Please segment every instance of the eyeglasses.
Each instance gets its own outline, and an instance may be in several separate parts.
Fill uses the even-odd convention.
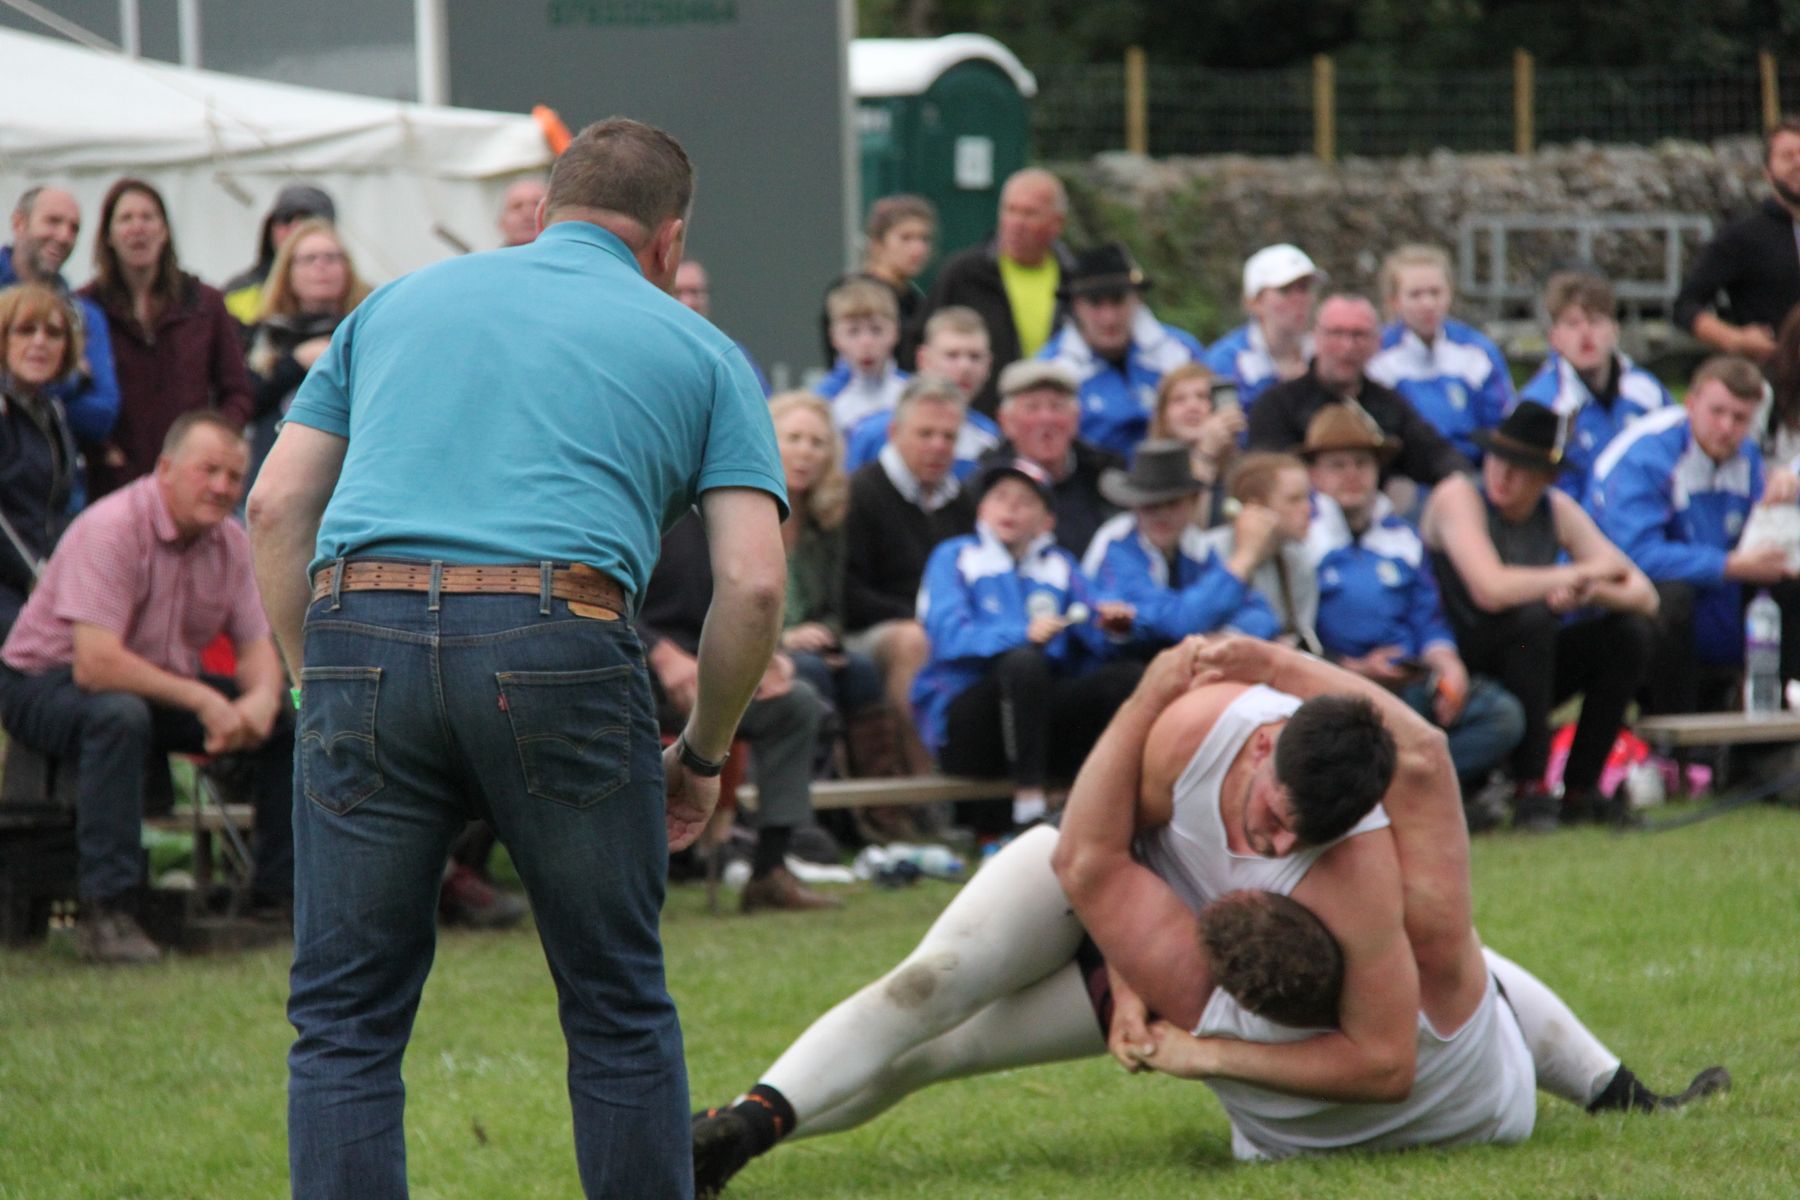
[[[67,326],[31,319],[27,319],[12,325],[8,331],[10,336],[15,336],[27,340],[41,333],[50,341],[65,341],[68,336]]]
[[[342,252],[336,251],[327,252],[312,252],[296,255],[293,260],[293,265],[308,267],[326,265],[336,265],[344,263],[348,257]]]

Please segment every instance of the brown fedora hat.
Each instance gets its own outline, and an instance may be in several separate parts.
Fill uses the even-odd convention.
[[[1385,465],[1397,455],[1401,447],[1400,440],[1385,434],[1368,411],[1355,401],[1332,402],[1319,409],[1308,424],[1304,443],[1295,451],[1299,456],[1310,461],[1322,452],[1346,450],[1365,450],[1373,453],[1381,464]]]
[[[1205,486],[1192,473],[1190,448],[1186,443],[1171,439],[1153,439],[1140,443],[1129,472],[1111,468],[1102,472],[1098,488],[1106,500],[1122,508],[1145,507],[1201,492]]]

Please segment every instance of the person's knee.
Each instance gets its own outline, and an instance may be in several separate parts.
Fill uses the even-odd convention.
[[[878,658],[885,671],[891,674],[897,671],[903,672],[909,679],[918,672],[929,658],[930,642],[922,624],[913,618],[891,621],[884,630],[877,645]]]
[[[1010,689],[1023,687],[1040,688],[1047,687],[1051,676],[1050,664],[1041,647],[1034,645],[1025,645],[1007,651],[996,660],[994,670],[1002,685]]]
[[[1665,636],[1676,635],[1686,638],[1691,628],[1697,591],[1692,584],[1676,581],[1662,581],[1655,585],[1659,600],[1657,628]]]
[[[128,742],[148,745],[153,728],[152,715],[148,701],[138,695],[122,692],[103,692],[90,695],[82,705],[82,741],[99,738],[114,742]]]

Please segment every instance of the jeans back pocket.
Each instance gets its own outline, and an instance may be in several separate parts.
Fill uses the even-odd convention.
[[[538,797],[575,808],[589,807],[630,781],[631,695],[633,665],[574,671],[530,671],[500,672],[495,675],[512,727],[527,790]]]
[[[380,667],[308,667],[301,670],[303,700],[298,725],[298,750],[302,788],[308,800],[337,815],[347,814],[386,785],[377,761],[375,729],[379,688],[382,674]]]

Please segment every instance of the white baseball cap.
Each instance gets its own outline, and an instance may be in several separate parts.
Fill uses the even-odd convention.
[[[1305,252],[1292,244],[1282,243],[1265,247],[1255,253],[1246,261],[1243,271],[1243,298],[1249,301],[1266,289],[1283,287],[1310,275],[1322,283],[1329,278]]]

